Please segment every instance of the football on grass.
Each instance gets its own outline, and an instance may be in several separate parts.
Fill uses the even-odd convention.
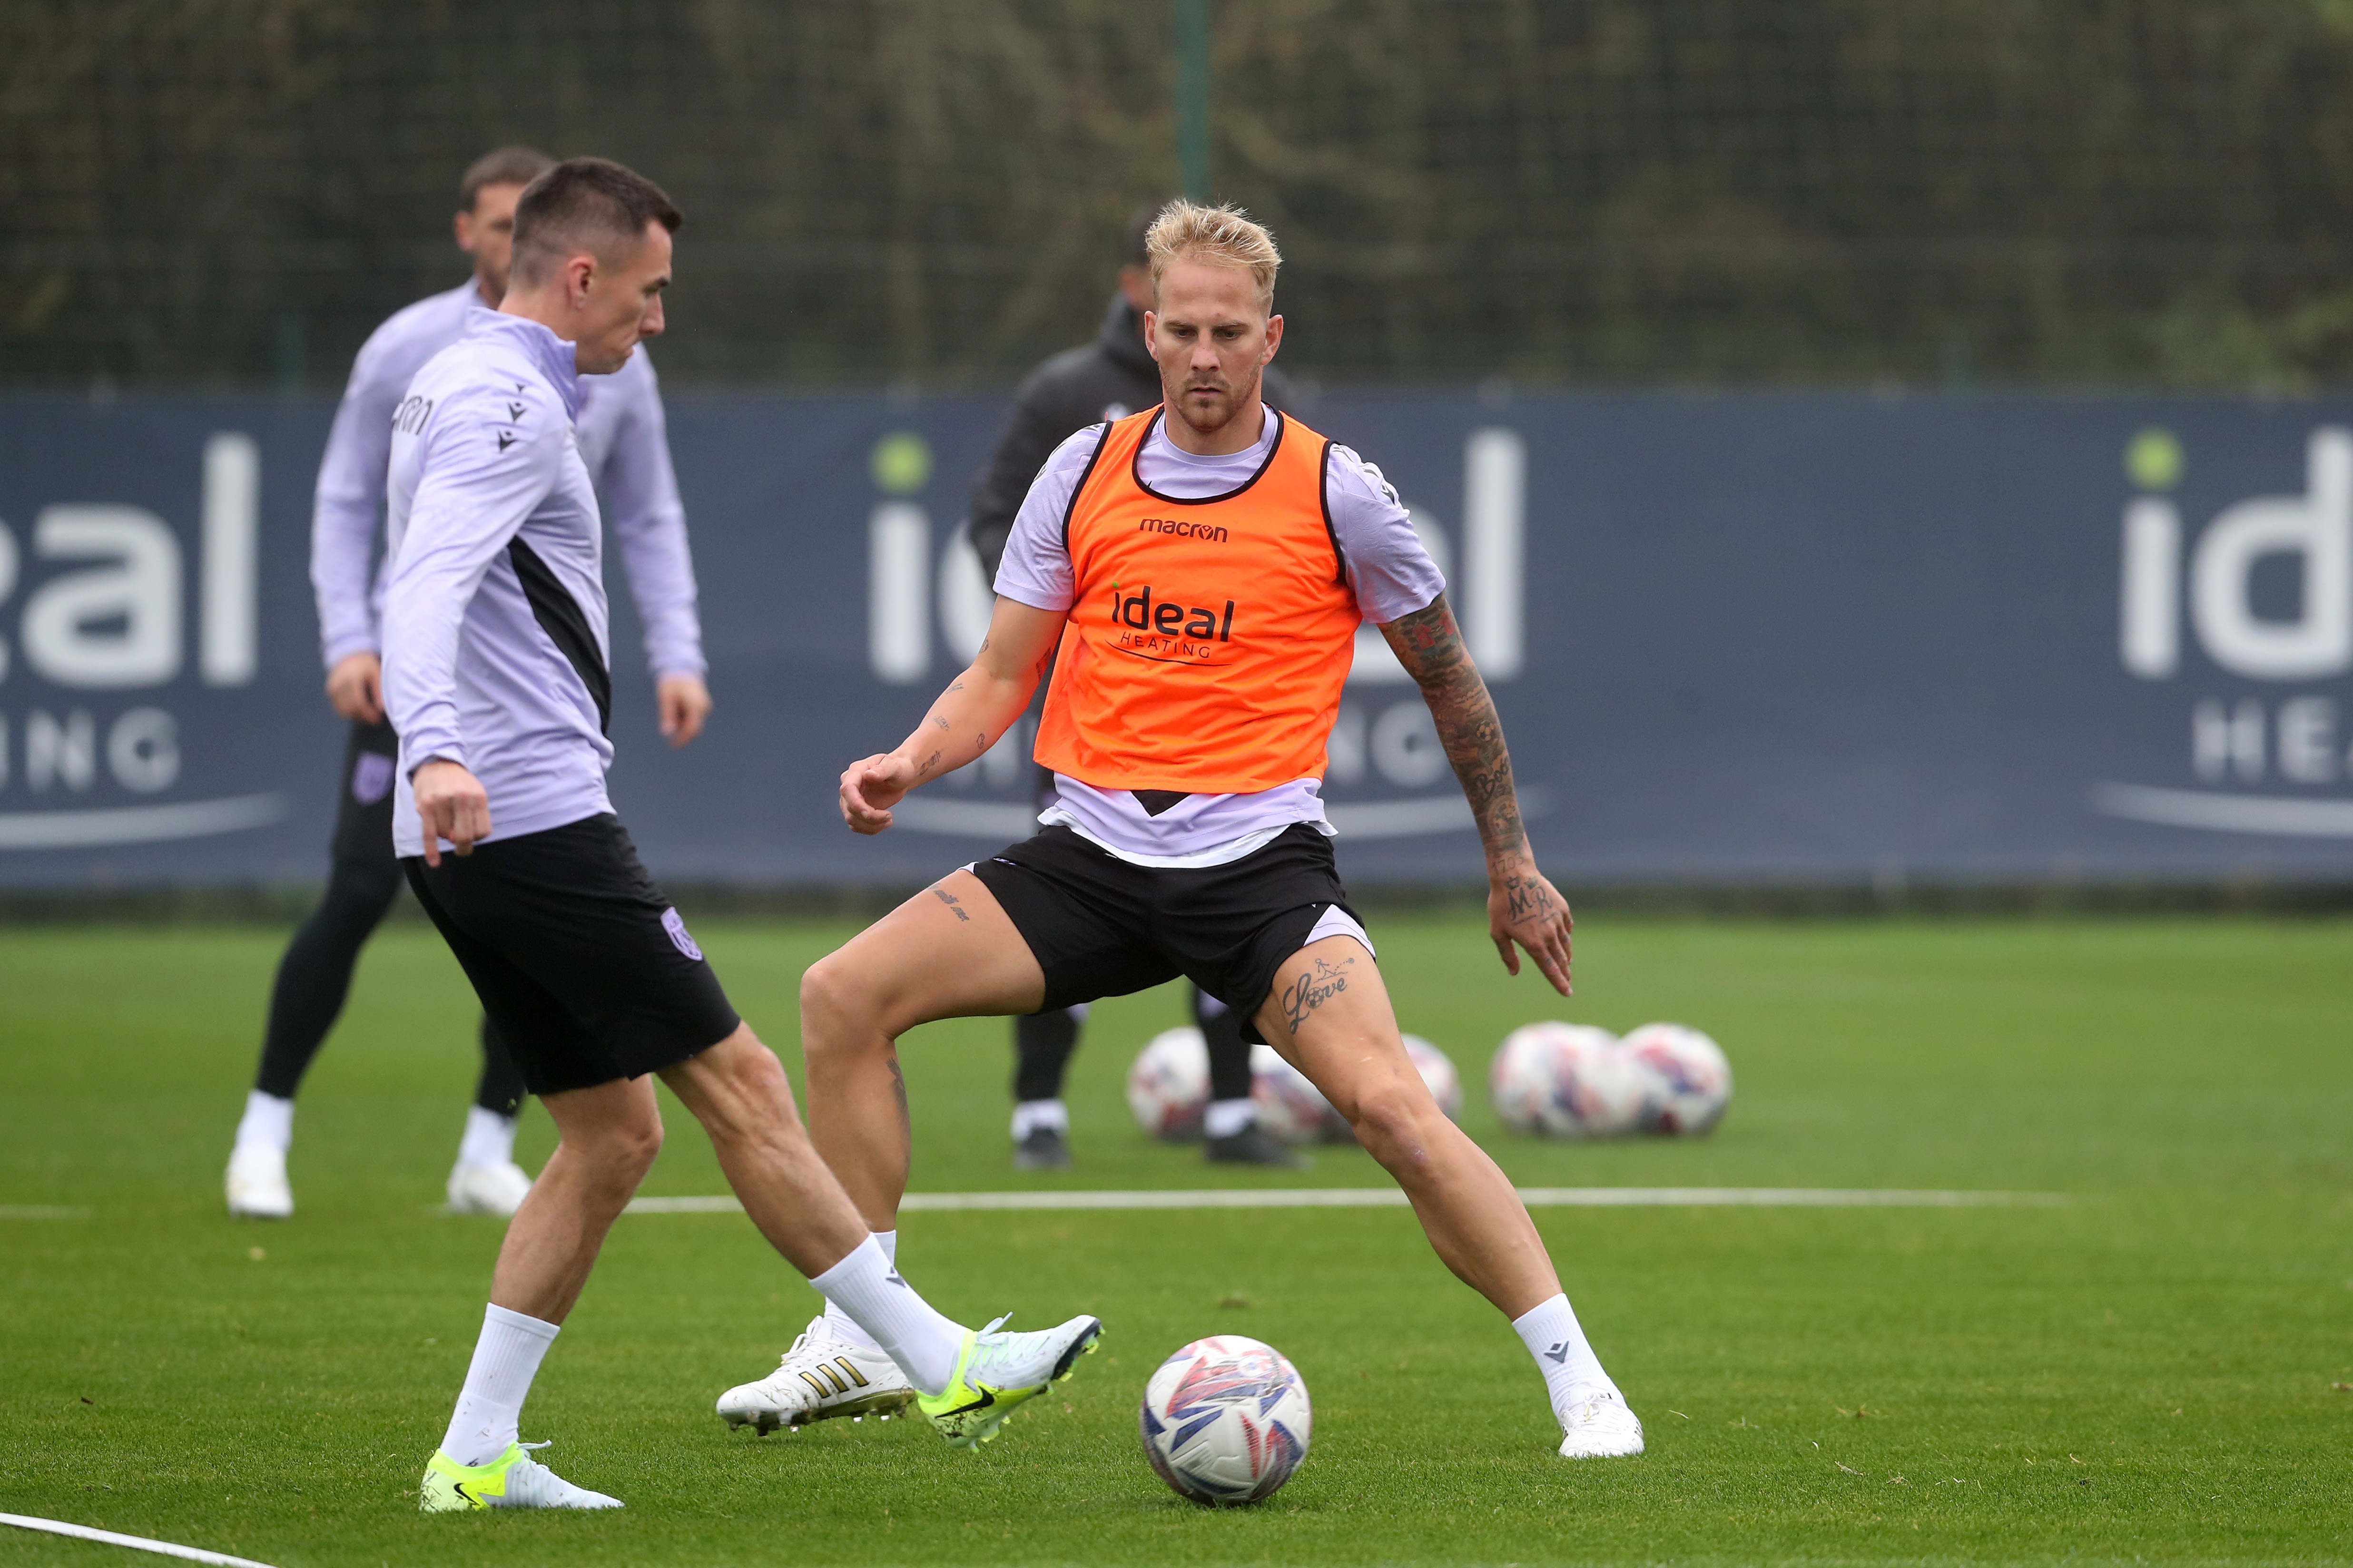
[[[1644,1109],[1649,1077],[1614,1035],[1599,1027],[1549,1021],[1527,1025],[1507,1035],[1491,1063],[1490,1088],[1493,1106],[1504,1125],[1518,1132],[1566,1139],[1608,1138],[1633,1131]]]
[[[1710,1131],[1725,1113],[1732,1092],[1732,1075],[1725,1054],[1709,1036],[1687,1026],[1663,1022],[1644,1025],[1624,1036],[1622,1045],[1647,1074],[1645,1100],[1640,1121],[1645,1131],[1672,1135],[1697,1136]]]
[[[1307,1390],[1291,1363],[1270,1346],[1247,1337],[1226,1335],[1198,1340],[1175,1352],[1147,1380],[1138,1421],[1145,1456],[1155,1474],[1180,1496],[1207,1506],[1230,1506],[1261,1500],[1283,1486],[1307,1452],[1313,1419]]]
[[[1209,1089],[1208,1053],[1203,1033],[1197,1027],[1184,1026],[1166,1030],[1154,1037],[1134,1059],[1126,1079],[1126,1100],[1140,1127],[1154,1137],[1174,1142],[1199,1139]]]

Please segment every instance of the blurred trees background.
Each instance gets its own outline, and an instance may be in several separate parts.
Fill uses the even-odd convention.
[[[1332,379],[1478,378],[1593,384],[2148,384],[2288,389],[2346,381],[2353,364],[2353,0],[1214,0],[1213,187],[1271,222],[1286,253],[1287,363]],[[334,387],[364,334],[392,309],[464,275],[447,232],[459,171],[503,141],[617,156],[664,182],[688,213],[662,364],[672,382],[997,384],[1093,328],[1127,213],[1177,184],[1170,0],[7,0],[0,8],[0,380],[18,387],[156,383]]]

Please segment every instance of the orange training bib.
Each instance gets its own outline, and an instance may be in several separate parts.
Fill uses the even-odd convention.
[[[1056,772],[1101,788],[1171,790],[1192,794],[1253,793],[1322,773],[1361,615],[1324,506],[1324,472],[1330,442],[1281,414],[1272,448],[1257,476],[1236,490],[1196,501],[1174,500],[1146,489],[1137,472],[1137,458],[1161,408],[1113,422],[1074,491],[1064,529],[1076,588],[1035,746],[1036,760]]]

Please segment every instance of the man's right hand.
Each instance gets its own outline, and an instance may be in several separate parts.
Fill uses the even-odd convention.
[[[423,855],[428,867],[440,866],[439,840],[448,839],[459,856],[470,855],[476,842],[489,836],[491,825],[486,793],[480,782],[462,765],[442,759],[423,763],[412,774],[412,789],[423,829]]]
[[[335,711],[344,718],[373,725],[381,722],[384,717],[380,657],[372,650],[347,655],[332,668],[326,680],[326,692]]]
[[[852,831],[864,835],[879,834],[892,824],[892,808],[918,783],[915,767],[898,753],[874,755],[855,763],[840,776],[839,802],[846,824]]]

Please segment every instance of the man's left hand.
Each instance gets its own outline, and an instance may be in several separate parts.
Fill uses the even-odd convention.
[[[1491,871],[1491,890],[1488,901],[1491,935],[1510,974],[1519,973],[1519,959],[1514,944],[1525,948],[1542,973],[1563,996],[1574,994],[1570,980],[1570,934],[1573,923],[1567,901],[1530,861],[1524,860],[1512,869]]]
[[[684,748],[700,734],[713,703],[702,678],[681,674],[664,676],[658,681],[657,693],[660,733],[676,748]]]

